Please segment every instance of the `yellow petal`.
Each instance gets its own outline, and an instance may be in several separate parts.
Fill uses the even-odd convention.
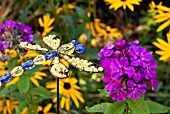
[[[35,78],[31,77],[30,78],[31,82],[37,86],[38,88],[40,86],[39,83]]]
[[[47,88],[56,88],[56,82],[47,82],[46,87]]]
[[[134,11],[134,9],[133,5],[129,4],[127,4],[127,5],[131,11]]]
[[[166,11],[170,11],[170,8],[166,7],[167,6],[158,5],[157,8],[159,8],[161,10]]]
[[[164,51],[155,51],[156,54],[160,55],[164,55],[168,52]]]
[[[76,97],[77,96],[73,96],[75,95],[71,93],[70,95],[74,102],[77,108],[79,108],[79,103]]]
[[[47,74],[43,72],[35,72],[35,75],[39,75],[42,76],[47,77]]]
[[[54,97],[52,101],[54,102],[52,103],[56,103],[57,101],[57,97]]]
[[[43,111],[45,113],[46,113],[51,109],[52,105],[52,103],[50,103],[46,105]]]
[[[168,16],[170,16],[170,13],[163,13],[156,15],[153,17],[154,19],[161,18]]]
[[[159,60],[169,60],[170,54],[168,52],[167,54],[160,57]]]
[[[157,23],[158,23],[168,20],[166,19],[170,19],[170,17],[166,16],[165,17],[159,18],[154,21]]]
[[[43,110],[42,106],[38,106],[37,111],[37,112],[42,111],[43,111]]]
[[[167,21],[160,26],[158,28],[156,31],[157,32],[159,32],[165,28],[170,25],[170,20]]]
[[[75,84],[79,81],[75,78],[67,78],[71,80],[67,80],[71,82],[69,83]]]
[[[66,110],[69,111],[70,109],[70,98],[66,98]]]
[[[6,85],[6,87],[10,85],[15,84],[18,82],[19,78],[20,77],[17,77],[13,78],[10,82],[6,83],[5,87]]]
[[[64,106],[64,105],[66,101],[65,102],[66,98],[62,97],[60,102],[60,106],[63,110]]]
[[[170,48],[170,44],[169,46],[168,43],[163,40],[159,38],[157,38],[157,40],[159,43],[167,48]]]
[[[49,26],[47,27],[51,26],[51,25],[54,21],[56,19],[52,18],[51,18],[46,26]]]
[[[83,104],[84,102],[84,100],[80,92],[79,92],[75,90],[74,89],[73,93]]]
[[[162,50],[167,50],[167,48],[160,44],[156,42],[153,42],[153,44]]]
[[[38,18],[39,23],[42,28],[44,26],[43,22],[41,18]]]
[[[44,79],[39,75],[34,75],[33,78],[41,80]]]

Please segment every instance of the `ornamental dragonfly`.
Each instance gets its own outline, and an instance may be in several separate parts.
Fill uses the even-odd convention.
[[[71,54],[75,51],[80,54],[83,54],[85,51],[85,47],[84,45],[79,43],[77,40],[73,40],[69,43],[68,44],[64,44],[60,46],[61,38],[60,40],[59,36],[54,35],[50,35],[43,38],[43,42],[49,47],[52,49],[50,50],[46,49],[48,48],[43,48],[39,45],[37,44],[33,44],[26,42],[21,42],[19,45],[21,48],[35,50],[44,51],[47,53],[44,55],[38,55],[38,56],[33,59],[35,60],[26,61],[29,62],[21,67],[25,70],[28,70],[32,68],[34,65],[38,64],[42,64],[47,60],[52,60],[49,70],[52,75],[58,78],[65,78],[69,77],[69,70],[65,65],[60,62],[60,58],[62,58],[66,60],[67,62],[81,71],[90,72],[88,73],[97,72],[102,72],[103,70],[104,69],[95,63],[87,61],[89,60],[84,60],[77,57],[72,57]]]

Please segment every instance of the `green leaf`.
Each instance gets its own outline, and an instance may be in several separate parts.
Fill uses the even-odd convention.
[[[126,102],[117,102],[117,101],[110,106],[108,108],[104,114],[123,114],[124,111],[126,107]]]
[[[20,76],[18,84],[18,88],[20,93],[25,93],[29,90],[30,84],[30,80],[28,74],[25,73],[21,76]]]
[[[8,63],[7,67],[9,71],[13,69],[11,68],[13,68],[18,65],[19,65],[18,61],[18,57],[11,59]]]
[[[97,59],[98,57],[98,50],[91,48],[87,48],[84,54],[85,56],[90,58],[93,59]]]
[[[103,89],[98,89],[98,90],[102,95],[107,96],[109,95],[109,93],[105,88]]]
[[[83,32],[86,24],[85,22],[84,22],[80,24],[76,29],[75,39],[78,39]]]
[[[87,15],[87,11],[80,7],[76,6],[75,9],[79,17],[83,19],[84,21],[88,22],[89,20],[88,16]]]
[[[2,97],[9,93],[18,89],[17,84],[13,84],[4,88],[0,91],[0,97]]]
[[[68,33],[73,40],[75,37],[75,33],[76,33],[74,24],[73,20],[71,16],[65,15],[67,16],[63,16],[63,21],[64,19],[65,23],[68,27]]]
[[[135,114],[150,114],[149,108],[146,102],[146,101],[143,100],[143,98],[142,96],[139,100],[129,99],[130,98],[126,99],[126,103],[127,102],[129,107],[133,112]]]
[[[162,105],[152,101],[146,101],[148,105],[150,112],[151,113],[167,113],[169,109],[167,108],[169,107],[162,106]]]
[[[50,95],[50,91],[43,87],[35,87],[37,88],[33,88],[30,90],[30,94],[34,95],[38,95],[42,97],[46,97],[45,98],[49,96]]]
[[[18,107],[16,111],[16,114],[20,114],[20,111],[21,113],[24,108],[25,107],[26,107],[29,102],[27,99],[25,100],[20,102],[20,105],[19,103]]]
[[[109,107],[113,104],[111,103],[100,103],[102,104],[98,104],[91,107],[85,107],[88,112],[105,112],[108,108]]]

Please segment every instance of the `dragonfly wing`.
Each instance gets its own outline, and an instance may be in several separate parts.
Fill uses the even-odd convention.
[[[55,57],[53,61],[51,63],[50,68],[50,72],[54,77],[61,78],[65,78],[69,77],[69,71],[65,65],[61,63],[60,64],[59,57]]]
[[[58,50],[58,52],[61,52],[59,53],[70,55],[74,52],[75,48],[73,44],[72,43],[68,43],[68,44],[61,45]]]
[[[43,51],[48,51],[48,49],[44,48],[43,48],[39,45],[34,43],[22,42],[20,42],[19,47],[30,50],[34,50]]]
[[[60,45],[61,38],[60,40],[59,36],[55,35],[49,35],[43,38],[43,42],[52,49],[55,50],[57,50]]]
[[[71,57],[67,55],[63,55],[61,54],[59,55],[71,64],[71,65],[75,67],[81,71],[90,72],[90,73],[94,72],[98,73],[96,72],[102,72],[103,70],[103,68],[97,64],[92,62],[90,62],[87,60],[81,59],[77,57]]]

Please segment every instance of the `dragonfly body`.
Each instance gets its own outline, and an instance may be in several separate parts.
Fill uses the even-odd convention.
[[[59,78],[65,78],[69,77],[69,70],[61,61],[60,63],[60,58],[62,58],[64,59],[70,64],[81,71],[90,72],[88,73],[97,72],[102,72],[103,70],[103,68],[96,64],[87,60],[84,60],[80,58],[71,56],[71,54],[75,51],[80,54],[84,53],[85,51],[85,46],[77,41],[76,40],[72,40],[72,42],[60,46],[61,39],[58,36],[54,35],[50,35],[43,38],[43,42],[49,47],[51,48],[50,50],[46,48],[44,48],[39,45],[34,43],[22,42],[19,45],[19,47],[29,50],[36,50],[45,52],[45,55],[40,55],[36,56],[33,60],[26,61],[22,66],[18,66],[12,69],[12,71],[5,74],[0,78],[0,85],[1,83],[3,84],[9,82],[12,78],[12,76],[18,76],[22,75],[25,70],[31,70],[35,65],[42,64],[47,60],[52,60],[49,68],[50,72],[54,77]]]

